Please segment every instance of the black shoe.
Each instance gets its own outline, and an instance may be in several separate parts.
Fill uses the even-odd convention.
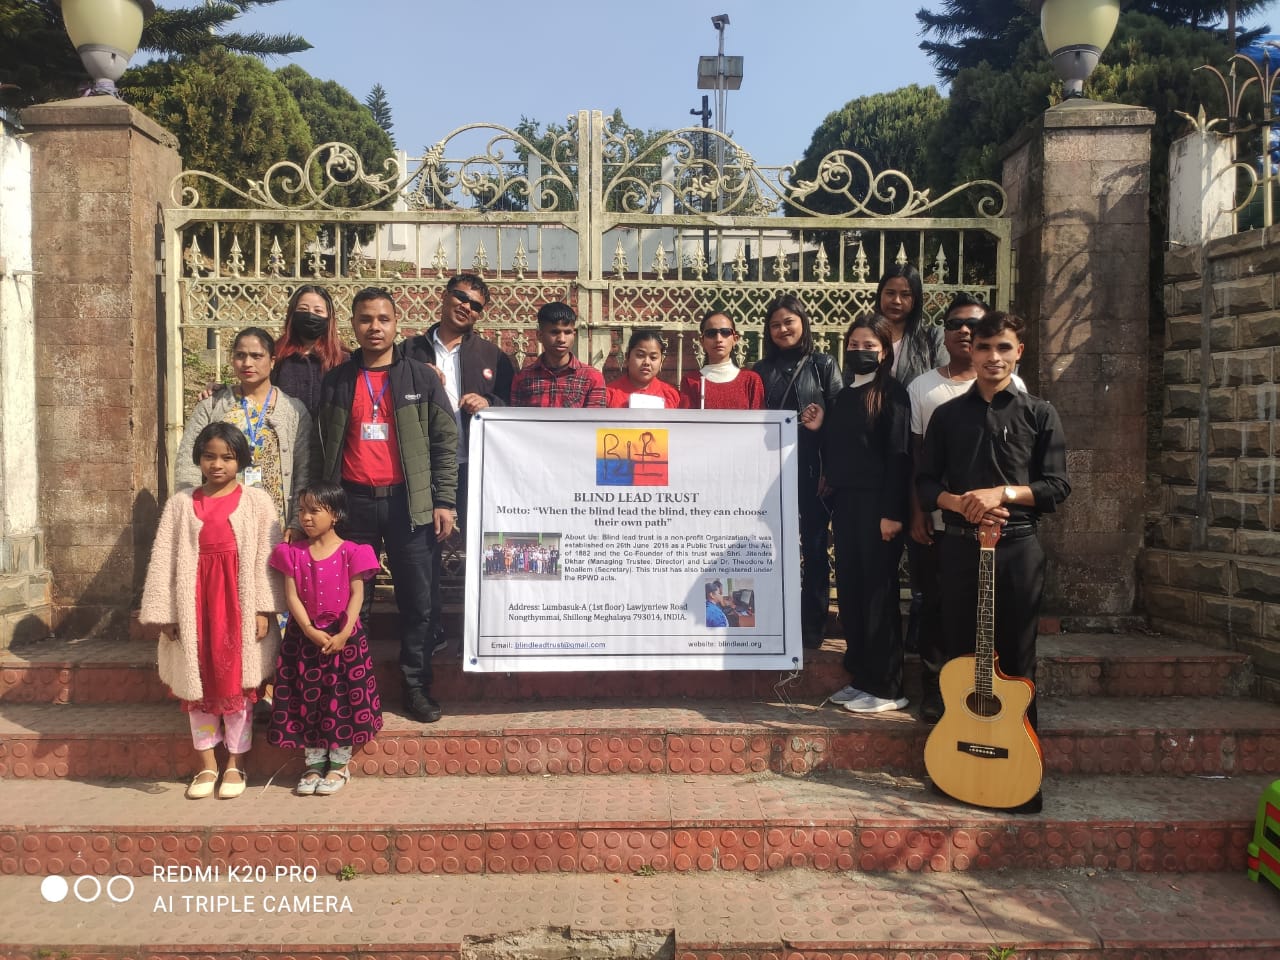
[[[1007,812],[1018,814],[1034,814],[1042,812],[1043,802],[1042,791],[1038,790],[1032,798],[1023,804],[1009,809]]]
[[[440,704],[428,695],[425,691],[415,688],[409,688],[404,691],[403,705],[406,713],[415,720],[425,723],[434,723],[441,719],[442,711]]]
[[[434,655],[447,649],[448,645],[448,639],[442,634],[435,638],[431,653]]]
[[[920,712],[921,721],[930,725],[936,724],[941,718],[945,708],[939,691],[933,690],[926,690],[922,697]]]

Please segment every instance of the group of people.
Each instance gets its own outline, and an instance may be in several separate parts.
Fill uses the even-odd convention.
[[[879,281],[873,309],[851,320],[838,358],[816,348],[807,310],[796,296],[779,296],[765,311],[764,358],[748,370],[734,363],[741,332],[727,311],[711,310],[700,321],[703,364],[674,386],[663,380],[666,346],[657,330],[637,330],[627,343],[622,374],[611,382],[573,353],[578,319],[567,303],[548,303],[537,312],[539,355],[519,370],[497,344],[475,333],[491,295],[482,277],[464,273],[448,281],[438,323],[399,343],[396,299],[383,288],[367,288],[354,295],[350,323],[359,349],[348,355],[338,335],[335,306],[323,287],[304,285],[291,297],[280,343],[257,327],[236,336],[231,360],[237,383],[200,400],[185,426],[175,493],[163,512],[144,594],[141,618],[160,633],[160,675],[184,703],[202,765],[187,794],[233,796],[242,791],[252,706],[263,683],[275,676],[268,741],[306,752],[299,794],[333,794],[347,782],[352,749],[374,736],[383,722],[365,635],[379,550],[385,549],[400,617],[400,665],[404,711],[424,723],[440,719],[441,707],[431,696],[431,656],[441,646],[438,568],[440,543],[465,522],[468,428],[472,415],[490,406],[793,410],[800,424],[797,463],[802,566],[801,623],[805,647],[823,643],[829,593],[828,532],[832,535],[848,684],[829,698],[856,713],[903,709],[904,641],[898,606],[899,560],[906,544],[915,593],[924,678],[923,719],[936,722],[941,713],[937,676],[946,660],[973,650],[978,528],[985,523],[1004,526],[997,576],[996,649],[1005,673],[1034,679],[1036,627],[1044,570],[1035,523],[1069,494],[1061,423],[1050,405],[1026,393],[1014,370],[1023,350],[1021,320],[961,293],[948,307],[941,327],[924,323],[921,275],[909,264],[890,268]],[[223,742],[230,758],[218,771],[213,749]],[[274,614],[288,612],[282,638]]]
[[[484,571],[486,575],[505,574],[527,574],[553,576],[558,572],[559,552],[558,548],[549,548],[532,544],[496,543],[484,553]]]

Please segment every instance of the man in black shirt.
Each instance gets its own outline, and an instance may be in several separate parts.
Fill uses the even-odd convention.
[[[1003,673],[1035,680],[1035,646],[1046,560],[1035,533],[1040,515],[1054,510],[1068,495],[1065,442],[1060,418],[1050,403],[1010,387],[1022,349],[1023,321],[1010,314],[995,311],[973,325],[971,352],[977,377],[972,390],[939,406],[929,423],[915,483],[923,510],[942,509],[945,528],[940,547],[945,658],[973,654],[975,648],[979,545],[975,535],[979,524],[1002,524],[995,560],[995,649]],[[1027,716],[1036,725],[1036,705],[1034,699]]]

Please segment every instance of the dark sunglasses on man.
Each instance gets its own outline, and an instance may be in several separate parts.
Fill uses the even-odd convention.
[[[959,330],[964,327],[971,327],[977,324],[981,318],[949,318],[944,321],[944,330],[953,332]]]
[[[477,299],[473,299],[464,292],[458,289],[450,291],[451,296],[461,304],[465,304],[474,312],[478,314],[484,310],[484,303]]]

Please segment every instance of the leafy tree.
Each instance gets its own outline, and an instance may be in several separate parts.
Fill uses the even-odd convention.
[[[816,130],[796,169],[795,180],[818,181],[822,160],[834,151],[852,151],[866,159],[872,176],[891,170],[903,171],[919,190],[926,186],[917,178],[925,169],[930,132],[946,111],[946,102],[933,87],[922,87],[914,84],[893,91],[856,98],[827,116]],[[838,168],[832,186],[845,189],[857,200],[866,197],[871,185],[868,172],[854,162]],[[838,214],[849,210],[849,202],[844,196],[818,189],[804,201],[805,205],[820,212]],[[898,183],[900,204],[902,183]]]
[[[17,107],[72,96],[86,80],[84,68],[68,37],[58,4],[52,0],[8,0],[0,6],[0,83],[12,83],[16,89],[0,91],[0,103]],[[310,49],[311,45],[299,35],[285,34],[240,33],[224,29],[243,13],[280,0],[222,0],[188,8],[157,7],[155,15],[144,24],[139,50],[165,57],[194,54],[213,48],[257,56],[285,55]]]
[[[364,100],[365,106],[370,110],[377,125],[383,130],[394,146],[394,136],[392,132],[394,126],[390,104],[384,88],[380,83],[376,83]]]
[[[215,48],[192,57],[156,62],[127,72],[120,85],[127,98],[177,136],[186,168],[213,172],[243,190],[249,179],[260,177],[272,163],[286,159],[302,164],[313,148],[312,133],[297,102],[281,79],[256,59]],[[224,188],[205,181],[200,187],[204,206],[244,206],[240,199]]]
[[[941,13],[922,8],[916,15],[923,32],[931,37],[919,45],[928,55],[941,79],[951,81],[964,69],[986,63],[996,70],[1007,70],[1015,63],[1026,40],[1039,37],[1039,1],[1035,0],[941,0]],[[1123,6],[1127,12],[1151,15],[1170,25],[1180,24],[1198,28],[1209,27],[1220,22],[1233,4],[1239,16],[1264,9],[1270,0],[1198,0],[1128,0]]]

